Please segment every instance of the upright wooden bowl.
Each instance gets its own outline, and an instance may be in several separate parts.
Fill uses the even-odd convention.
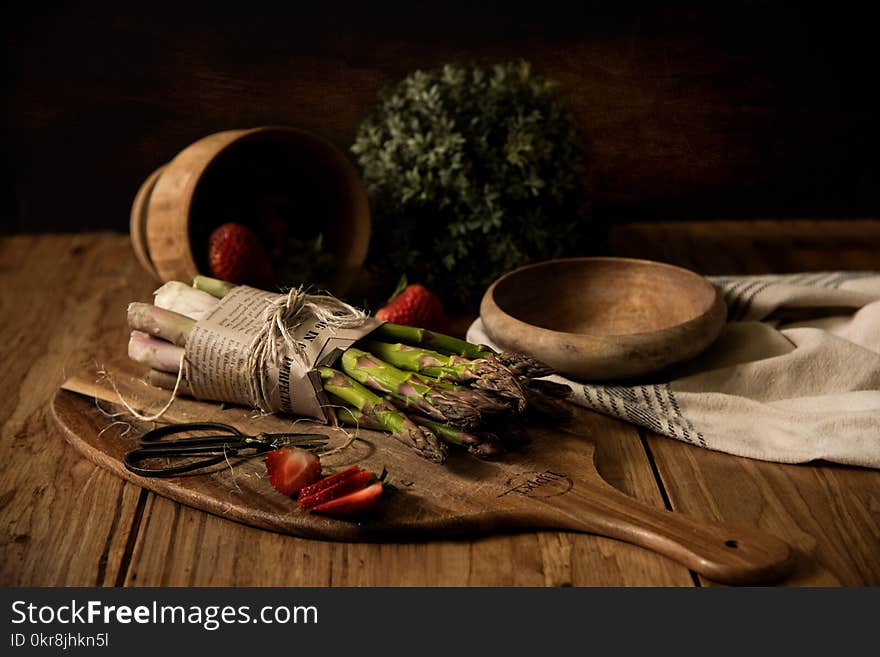
[[[546,363],[561,374],[584,380],[611,380],[638,377],[654,373],[698,355],[718,337],[726,319],[726,308],[716,288],[703,277],[685,269],[663,263],[634,259],[597,257],[554,260],[523,267],[501,277],[486,291],[479,311],[487,334],[499,347],[528,354]]]
[[[265,126],[256,128],[224,131],[206,136],[183,149],[172,160],[155,171],[143,182],[132,204],[130,222],[131,238],[136,255],[146,271],[161,281],[176,280],[189,281],[197,274],[210,274],[207,264],[207,242],[212,228],[228,221],[250,222],[254,215],[265,210],[267,204],[282,199],[297,217],[288,223],[288,232],[306,236],[322,232],[325,249],[335,256],[336,272],[327,286],[335,294],[343,294],[358,275],[366,257],[370,235],[370,212],[366,194],[356,170],[344,154],[327,141],[311,133],[285,126]]]

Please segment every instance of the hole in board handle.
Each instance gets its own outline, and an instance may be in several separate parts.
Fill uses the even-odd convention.
[[[727,547],[732,548],[737,548],[738,546],[738,542],[733,539],[729,539],[724,541],[724,545]]]

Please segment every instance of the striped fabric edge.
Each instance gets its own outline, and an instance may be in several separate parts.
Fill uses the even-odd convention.
[[[588,407],[598,412],[624,420],[659,434],[703,447],[707,447],[705,437],[683,413],[677,398],[668,383],[632,387],[583,385],[582,390]]]
[[[838,271],[823,271],[792,274],[740,277],[710,277],[709,279],[722,293],[724,301],[728,309],[728,321],[741,321],[747,317],[756,298],[762,293],[772,286],[788,286],[809,287],[823,289],[838,289],[844,284],[849,281],[880,276],[880,272],[865,271],[842,272]]]

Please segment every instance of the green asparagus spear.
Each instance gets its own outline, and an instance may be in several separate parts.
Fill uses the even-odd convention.
[[[399,342],[413,346],[423,346],[447,355],[455,355],[473,359],[495,357],[516,376],[524,378],[536,378],[546,376],[553,373],[552,369],[527,355],[511,352],[498,352],[484,345],[479,345],[450,336],[420,328],[389,323],[385,323],[370,334],[371,339],[387,342]]]
[[[387,431],[400,441],[412,447],[421,455],[434,462],[443,463],[446,457],[446,448],[431,431],[424,430],[388,402],[342,372],[322,366],[318,370],[321,376],[325,391],[337,397],[361,412],[371,416]]]
[[[371,340],[365,340],[358,343],[365,350],[382,360],[401,369],[415,372],[444,381],[466,383],[483,390],[490,396],[520,414],[525,409],[525,396],[516,378],[492,356],[485,358],[469,359],[459,356],[447,355],[420,347],[415,347],[401,343],[392,344]]]
[[[430,387],[414,373],[400,370],[364,351],[354,348],[348,348],[340,360],[342,370],[357,381],[374,390],[388,394],[414,409],[437,419],[444,419],[441,413],[425,399]]]
[[[356,408],[343,405],[335,409],[337,418],[343,425],[381,431],[388,430],[374,417],[356,409]]]
[[[456,428],[416,416],[412,417],[416,423],[429,428],[442,439],[452,444],[466,447],[468,452],[482,459],[490,460],[500,457],[505,451],[504,447],[495,435],[490,433],[481,433],[477,434],[464,432]]]
[[[513,352],[503,352],[496,355],[498,361],[516,376],[522,379],[533,379],[547,376],[555,373],[553,369],[537,360],[524,354]]]
[[[488,352],[486,348],[457,338],[420,328],[388,323],[384,323],[370,334],[371,338],[386,342],[401,342],[409,345],[426,347],[442,353],[477,358],[481,357]]]
[[[471,453],[482,459],[493,459],[502,455],[506,451],[498,438],[492,434],[473,434],[464,432],[458,429],[417,416],[413,416],[413,420],[418,424],[429,429],[447,443],[464,447]],[[337,416],[344,425],[377,430],[385,429],[372,415],[366,414],[354,408],[345,406],[337,410]]]
[[[483,416],[496,414],[505,408],[479,391],[461,386],[437,384],[416,373],[402,371],[366,352],[356,348],[348,348],[340,360],[341,367],[350,377],[371,388],[387,394],[409,409],[413,409],[431,418],[460,428],[471,429],[479,427],[483,422]]]
[[[199,290],[201,290],[210,294],[218,299],[222,299],[235,285],[222,280],[201,275],[196,275],[193,280],[193,287]]]
[[[455,368],[453,362],[454,357],[424,348],[400,343],[390,343],[367,339],[359,341],[358,346],[390,364],[398,368],[412,372],[419,372],[435,378],[442,378],[446,374],[451,380],[464,381],[473,379],[466,368]]]

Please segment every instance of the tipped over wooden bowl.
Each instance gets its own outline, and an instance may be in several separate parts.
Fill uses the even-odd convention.
[[[286,235],[266,244],[267,248],[294,237],[311,242],[320,234],[325,250],[334,258],[335,268],[330,280],[323,282],[328,290],[339,295],[344,294],[358,277],[367,254],[371,228],[368,198],[357,171],[344,152],[316,134],[286,126],[262,126],[254,128],[229,130],[210,134],[188,145],[145,179],[133,201],[130,218],[130,234],[135,253],[144,269],[159,281],[191,281],[196,274],[211,274],[207,260],[209,236],[215,227],[230,221],[244,223],[255,229],[263,221],[281,221],[286,227]],[[285,249],[285,257],[308,259],[310,253],[298,254]],[[292,285],[318,281],[278,281]]]
[[[621,258],[592,257],[555,260],[525,266],[503,276],[490,286],[482,300],[480,313],[487,335],[501,348],[528,354],[544,362],[561,374],[584,380],[616,380],[652,374],[697,356],[719,336],[726,319],[726,308],[716,288],[702,276],[682,268],[659,262]]]

